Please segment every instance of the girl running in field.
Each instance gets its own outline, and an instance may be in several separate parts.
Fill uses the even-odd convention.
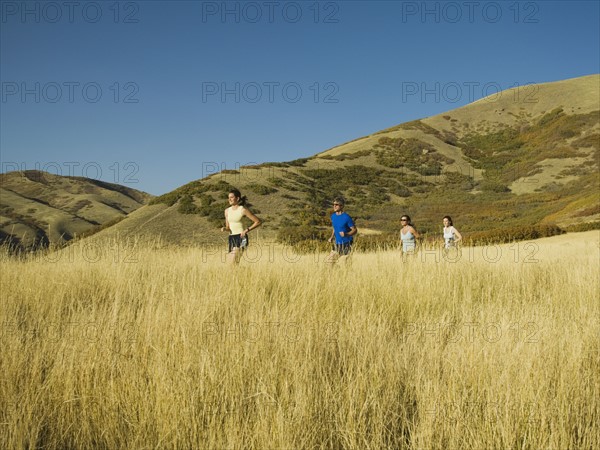
[[[450,216],[443,216],[443,225],[444,249],[448,250],[456,246],[456,243],[462,240],[462,236],[458,230],[453,226],[452,220]]]
[[[261,221],[246,207],[247,199],[244,195],[242,198],[240,191],[236,189],[232,189],[228,195],[228,199],[230,206],[224,211],[225,219],[225,227],[221,227],[221,231],[230,231],[229,240],[229,252],[227,256],[228,263],[238,263],[243,251],[248,245],[248,234],[251,230],[255,229],[261,225]],[[250,227],[244,228],[241,219],[245,216],[253,222]]]

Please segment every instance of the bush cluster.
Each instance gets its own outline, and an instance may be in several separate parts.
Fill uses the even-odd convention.
[[[438,153],[432,145],[414,138],[402,139],[404,138],[391,138],[386,136],[379,139],[378,143],[374,145],[374,149],[378,149],[375,154],[377,162],[384,166],[392,168],[406,168],[422,175],[439,175],[442,170],[442,163],[451,164],[454,160]]]
[[[482,133],[471,132],[461,139],[453,143],[462,149],[463,153],[469,158],[474,167],[486,170],[483,175],[489,178],[490,173],[497,174],[501,179],[497,181],[505,185],[521,177],[533,175],[538,168],[537,163],[549,158],[570,158],[587,156],[587,152],[582,152],[578,149],[591,147],[597,150],[600,146],[597,133],[588,131],[598,124],[599,116],[599,110],[586,114],[565,114],[561,107],[545,114],[533,125],[511,127],[507,126],[498,131]],[[583,134],[584,136],[573,140]]]
[[[600,230],[600,221],[596,221],[592,222],[589,222],[577,224],[566,227],[565,231],[570,232],[579,232],[595,230]]]
[[[464,242],[469,245],[473,245],[496,244],[535,239],[563,234],[566,232],[558,226],[553,224],[538,224],[540,225],[520,226],[506,228],[502,228],[468,233],[464,238]]]
[[[368,156],[372,153],[372,150],[364,150],[358,151],[351,153],[343,153],[336,155],[325,155],[319,156],[321,159],[341,161],[348,160],[352,160]]]

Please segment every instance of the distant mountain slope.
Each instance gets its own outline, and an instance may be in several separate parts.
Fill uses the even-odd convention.
[[[599,184],[600,142],[600,75],[512,89],[437,116],[401,124],[329,149],[314,156],[288,162],[268,163],[226,171],[188,184],[157,198],[114,226],[100,233],[98,237],[141,235],[151,239],[160,235],[164,242],[175,244],[221,243],[226,238],[217,231],[222,224],[228,189],[236,187],[249,197],[255,211],[264,221],[264,226],[255,233],[258,237],[293,242],[322,237],[328,232],[331,199],[338,194],[346,197],[348,211],[356,218],[361,235],[398,232],[400,214],[410,214],[421,231],[439,234],[443,215],[450,214],[463,233],[499,232],[546,224],[565,226],[600,221],[600,188]]]
[[[143,192],[123,186],[80,177],[68,177],[55,175],[44,172],[33,170],[0,174],[0,241],[9,241],[24,248],[36,247],[70,240],[76,235],[86,233],[125,216],[149,201],[153,197]]]

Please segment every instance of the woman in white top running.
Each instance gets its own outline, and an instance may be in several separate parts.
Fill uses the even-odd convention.
[[[460,233],[453,225],[452,220],[450,216],[443,216],[443,223],[444,226],[443,231],[443,235],[445,243],[444,246],[445,249],[449,249],[455,247],[456,243],[462,239],[462,235]]]
[[[221,227],[221,231],[230,231],[229,240],[229,246],[228,261],[238,263],[242,252],[248,245],[248,234],[251,230],[255,229],[261,225],[261,221],[245,206],[247,199],[244,195],[242,198],[240,191],[236,189],[232,189],[228,195],[228,199],[230,206],[224,211],[225,219],[225,227]],[[253,222],[251,226],[244,228],[241,219],[245,216]]]

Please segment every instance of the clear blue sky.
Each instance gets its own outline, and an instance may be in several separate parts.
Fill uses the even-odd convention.
[[[206,175],[217,166],[233,169],[242,164],[289,160],[309,156],[339,144],[406,121],[437,114],[466,104],[499,88],[571,78],[600,72],[599,1],[478,2],[276,1],[239,2],[151,1],[114,2],[26,2],[1,0],[0,77],[2,84],[0,139],[2,171],[38,168],[65,175],[82,175],[118,183],[158,195]]]

